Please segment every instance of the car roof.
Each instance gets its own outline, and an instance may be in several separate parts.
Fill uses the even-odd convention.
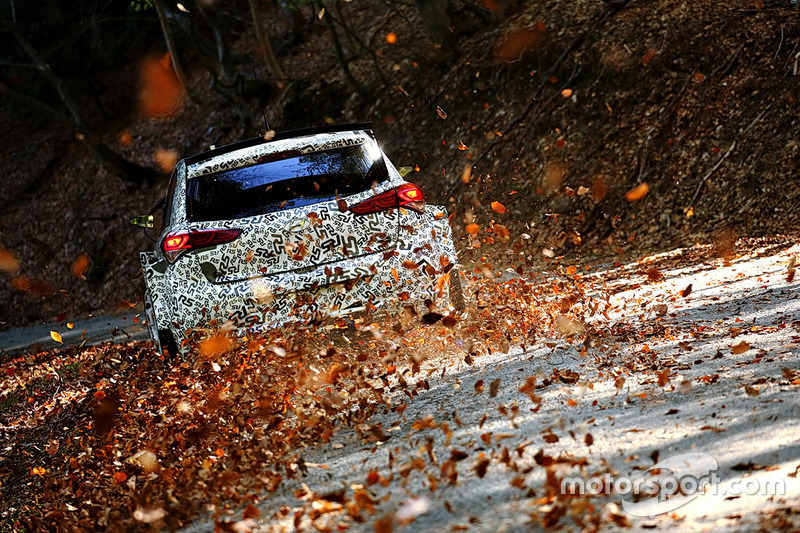
[[[184,159],[185,165],[190,166],[216,158],[240,150],[260,145],[267,145],[277,141],[332,133],[355,132],[365,132],[374,139],[372,121],[363,123],[357,123],[334,125],[329,125],[276,132],[271,138],[267,139],[263,136],[240,141],[217,148],[211,149]]]

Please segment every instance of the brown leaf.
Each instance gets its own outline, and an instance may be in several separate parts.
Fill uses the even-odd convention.
[[[347,212],[348,208],[348,206],[345,200],[341,199],[337,199],[337,206],[339,211],[345,213],[343,212]]]
[[[481,394],[483,391],[484,382],[481,378],[480,380],[476,381],[474,385],[474,387],[476,394]]]
[[[439,117],[444,120],[445,119],[447,119],[447,113],[439,106],[436,107],[436,112]]]
[[[475,466],[475,470],[476,474],[479,478],[483,478],[486,474],[490,463],[489,459],[482,458],[477,461]]]
[[[430,325],[434,324],[443,318],[442,314],[434,312],[430,312],[425,314],[421,317],[423,324]]]
[[[499,378],[494,380],[490,383],[490,388],[489,393],[492,398],[496,397],[499,391],[500,383],[501,385],[501,381]]]
[[[19,270],[20,266],[19,262],[16,256],[10,251],[4,248],[0,248],[0,272],[3,272],[7,274],[11,274],[15,273]]]
[[[551,193],[561,189],[561,186],[565,178],[568,171],[568,167],[567,163],[559,161],[554,161],[547,164],[545,168],[545,173],[542,184],[542,187],[545,193]]]
[[[688,285],[682,290],[680,292],[681,297],[687,298],[691,293],[692,291],[692,285],[691,283]]]
[[[593,202],[597,203],[604,198],[607,193],[607,189],[605,183],[604,176],[597,176],[594,181],[593,185],[592,194]]]
[[[663,275],[658,268],[654,267],[649,268],[646,273],[648,277],[649,281],[658,281],[662,279]]]
[[[591,433],[587,433],[585,436],[584,440],[585,444],[589,447],[591,447],[594,442],[594,439]]]
[[[743,341],[731,347],[731,354],[736,355],[741,354],[749,350],[751,347],[747,342]]]
[[[548,443],[555,443],[559,441],[559,437],[551,431],[550,431],[543,433],[543,439]]]

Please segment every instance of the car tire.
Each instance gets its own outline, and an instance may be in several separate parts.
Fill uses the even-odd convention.
[[[143,298],[145,315],[147,322],[147,327],[149,335],[154,344],[155,349],[158,354],[163,354],[166,350],[168,358],[173,359],[178,355],[178,348],[174,336],[170,330],[166,329],[158,329],[158,325],[155,314],[155,311],[149,291],[145,290]]]
[[[463,291],[462,280],[459,270],[453,269],[450,274],[449,283],[449,294],[450,302],[457,312],[462,312],[466,310],[466,304]]]

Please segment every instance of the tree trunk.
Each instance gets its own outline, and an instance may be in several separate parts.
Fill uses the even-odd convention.
[[[188,80],[180,62],[173,36],[166,17],[166,13],[163,4],[163,0],[154,0],[154,4],[157,12],[162,31],[172,64],[179,82],[184,91],[193,102],[198,103],[198,99],[191,90]]]
[[[363,86],[356,80],[351,71],[346,57],[342,48],[341,43],[332,18],[326,15],[324,18],[332,37],[335,51],[344,72],[346,78],[351,85],[362,97],[367,95],[367,92]],[[317,4],[323,8],[325,8],[324,4],[321,3]]]
[[[7,24],[3,25],[8,29],[37,68],[54,88],[69,111],[77,131],[76,138],[85,144],[98,162],[108,170],[126,181],[138,183],[155,178],[158,174],[153,170],[141,166],[122,157],[100,141],[99,137],[91,132],[85,120],[77,102],[69,90],[65,82],[54,73],[49,65],[28,40],[13,27]],[[62,122],[69,122],[68,118],[60,112],[45,104],[27,95],[16,92],[0,83],[0,93],[40,112],[48,115]]]
[[[271,72],[278,82],[281,89],[285,89],[287,80],[275,56],[269,40],[269,36],[264,28],[260,13],[256,4],[257,0],[249,0],[253,21],[259,42],[264,52],[266,61]]]

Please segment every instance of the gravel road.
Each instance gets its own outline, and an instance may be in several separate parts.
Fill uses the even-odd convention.
[[[408,408],[400,414],[388,409],[354,430],[341,430],[327,443],[297,451],[299,460],[309,471],[288,480],[258,503],[259,516],[242,519],[241,509],[223,512],[220,520],[239,531],[292,531],[299,529],[367,531],[540,531],[551,519],[573,528],[684,530],[768,530],[800,527],[800,484],[794,476],[800,466],[800,403],[797,396],[800,383],[800,305],[796,281],[787,281],[787,267],[800,247],[777,249],[757,249],[725,265],[721,259],[694,260],[689,267],[677,254],[664,254],[649,261],[594,274],[594,285],[611,296],[616,309],[604,323],[611,335],[581,353],[580,347],[558,338],[523,352],[518,349],[479,358],[470,367],[462,361],[429,360],[424,364],[437,370],[428,379],[430,386],[411,401],[398,395],[397,404],[408,401]],[[628,514],[619,504],[630,497],[616,494],[576,498],[549,496],[547,476],[589,478],[606,474],[612,479],[641,477],[653,465],[688,453],[709,455],[717,464],[718,481],[701,493],[687,496],[688,503],[664,513],[665,502]],[[530,376],[536,376],[538,404],[520,390]],[[650,283],[643,271],[656,264],[665,278]],[[208,531],[214,528],[212,520],[199,520],[186,531]],[[359,500],[359,520],[346,519],[348,504]],[[378,425],[389,440],[375,443],[370,430]],[[565,379],[552,378],[556,368]]]

